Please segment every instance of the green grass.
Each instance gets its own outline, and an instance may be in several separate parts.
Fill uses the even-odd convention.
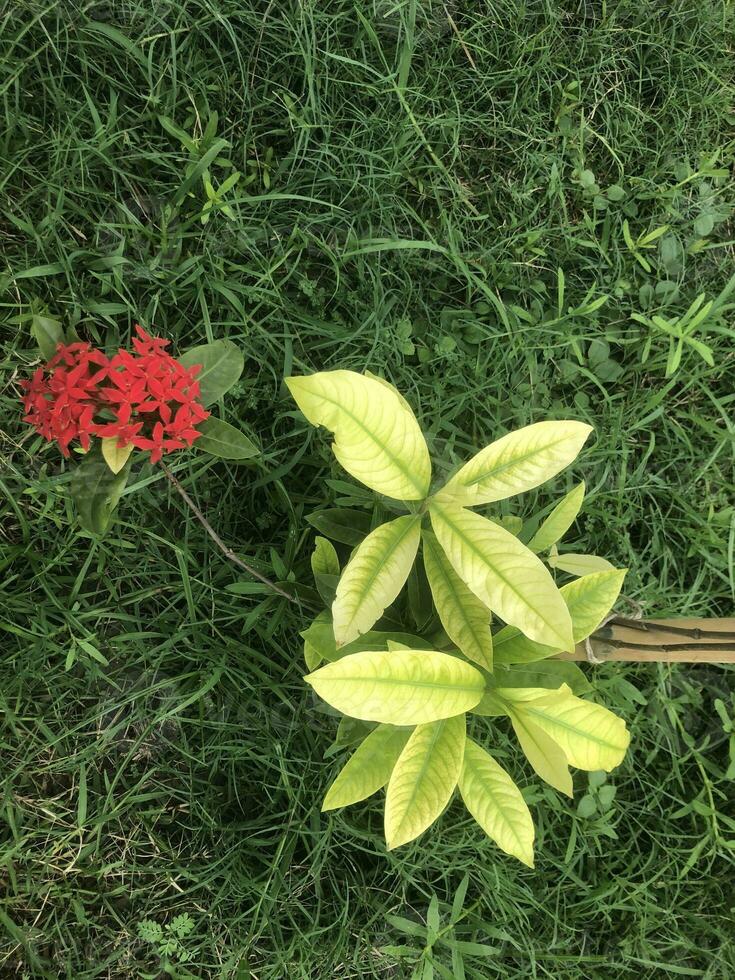
[[[728,615],[735,592],[732,311],[724,310],[698,336],[712,347],[713,367],[688,347],[676,375],[665,378],[668,338],[631,319],[631,314],[681,316],[697,296],[720,297],[733,273],[733,10],[725,0],[516,2],[181,0],[31,0],[0,6],[0,300],[2,315],[2,682],[0,686],[0,976],[83,979],[163,976],[229,978],[407,977],[431,899],[445,926],[460,882],[469,874],[462,921],[445,935],[492,946],[487,959],[464,957],[467,977],[597,978],[735,975],[732,884],[734,831],[727,737],[713,704],[720,697],[733,710],[731,669],[634,666],[592,668],[601,695],[631,726],[634,746],[589,817],[575,812],[588,780],[580,773],[572,804],[530,778],[502,724],[492,734],[498,752],[521,781],[538,823],[539,861],[533,872],[503,857],[456,804],[415,846],[386,854],[378,802],[326,817],[318,811],[335,762],[323,759],[336,728],[301,683],[300,612],[247,580],[219,555],[155,467],[137,468],[112,532],[100,543],[76,533],[67,495],[68,469],[20,422],[17,381],[37,364],[27,318],[41,308],[103,345],[125,343],[136,320],[184,346],[228,336],[246,351],[246,373],[221,410],[261,441],[262,462],[238,467],[183,455],[174,469],[226,540],[267,574],[308,584],[312,535],[304,515],[346,496],[326,438],[305,425],[281,383],[284,373],[339,366],[379,371],[397,383],[419,413],[445,471],[512,425],[570,414],[595,425],[596,441],[553,487],[559,494],[584,475],[589,497],[569,542],[631,568],[625,590],[649,614]],[[195,925],[180,941],[190,958],[178,966],[138,933],[148,919],[164,928],[185,912]],[[245,175],[204,225],[202,172],[208,165],[216,188],[235,168]],[[624,240],[625,219],[633,239],[668,225],[640,263]],[[75,638],[95,644],[104,661],[84,652],[66,669]],[[608,299],[593,313],[567,314],[587,297]],[[451,950],[437,944],[435,958],[452,975]],[[175,136],[176,128],[200,141],[190,152]],[[521,500],[529,510],[552,499],[531,493]]]

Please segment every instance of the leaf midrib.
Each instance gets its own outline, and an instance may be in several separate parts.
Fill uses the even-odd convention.
[[[438,566],[440,573],[455,602],[455,606],[458,608],[465,623],[469,629],[473,640],[481,655],[484,653],[482,641],[477,632],[474,625],[466,611],[456,587],[455,583],[450,577],[442,559],[447,557],[437,541],[436,548],[441,552],[438,558],[434,557],[435,564]],[[434,548],[433,542],[429,541],[429,551]],[[479,603],[481,601],[468,589],[473,596]],[[425,548],[428,539],[425,536],[424,543]],[[488,621],[488,633],[490,628]]]
[[[368,582],[353,612],[348,621],[348,626],[352,626],[369,595],[374,584],[386,564],[393,556],[408,535],[414,528],[419,518],[415,517],[399,517],[381,527],[394,527],[399,521],[408,521],[406,528],[394,542],[383,556],[382,563],[377,561],[375,569],[368,575]]]
[[[508,462],[501,464],[496,468],[488,471],[479,476],[461,483],[460,486],[470,487],[489,479],[496,477],[500,474],[512,467],[523,463],[532,458],[533,456],[552,449],[570,439],[568,435],[544,446],[543,449],[537,449],[515,458]]]
[[[530,707],[526,707],[527,704],[533,704],[533,702],[525,702],[522,708],[515,705],[515,710],[522,713],[525,712],[534,718],[541,718],[558,726],[573,734],[580,736],[600,746],[618,751],[622,751],[625,747],[614,743],[608,742],[594,735],[577,728],[566,722],[562,721],[554,716],[545,714],[538,709],[534,709]]]
[[[447,518],[446,512],[435,504],[432,508],[433,512],[438,514],[461,540],[465,544],[469,547],[472,552],[480,558],[487,565],[487,559],[472,541]],[[535,608],[525,596],[521,593],[493,566],[492,568],[493,572],[512,592],[517,597],[529,608],[549,627],[549,624],[545,617]],[[530,554],[540,563],[539,559],[531,552]],[[540,644],[542,645],[553,646],[550,644]],[[531,640],[531,642],[540,642]],[[566,609],[566,602],[564,604]],[[501,531],[505,530],[500,528]]]
[[[400,459],[396,456],[382,443],[377,438],[363,423],[363,422],[341,403],[320,392],[317,396],[342,411],[364,432],[381,451],[383,451],[419,494],[422,499],[426,494],[427,488],[418,483],[408,468],[401,463]]]

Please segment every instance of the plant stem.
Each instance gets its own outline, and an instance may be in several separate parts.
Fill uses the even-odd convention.
[[[161,461],[160,465],[166,477],[196,517],[206,532],[219,549],[229,560],[266,585],[274,592],[292,602],[297,602],[296,597],[282,589],[274,582],[259,572],[233,552],[222,540],[184,488],[165,463]]]

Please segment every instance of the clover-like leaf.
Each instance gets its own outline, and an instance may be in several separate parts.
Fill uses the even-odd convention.
[[[538,486],[557,474],[575,459],[592,430],[590,425],[575,421],[543,421],[512,431],[476,454],[446,485],[436,497],[441,500],[462,506],[473,506],[501,500]]]
[[[337,710],[354,718],[396,725],[416,725],[446,718],[469,710],[479,702],[485,689],[484,679],[476,668],[451,655],[425,650],[387,650],[355,653],[328,664],[305,677],[316,693]]]
[[[462,714],[448,719],[420,725],[413,732],[394,767],[387,788],[385,810],[385,834],[387,846],[389,850],[414,840],[438,818],[449,801],[458,781],[462,766],[466,734],[466,717]]]
[[[533,640],[567,650],[573,647],[571,620],[566,606],[548,571],[538,557],[514,536],[497,524],[467,509],[435,501],[430,504],[431,523],[437,538],[455,571],[481,601],[509,624],[515,626]]]
[[[355,478],[379,493],[399,500],[421,500],[427,495],[431,476],[431,467],[427,446],[416,419],[403,398],[389,383],[349,371],[339,370],[286,379],[286,383],[300,409],[312,424],[323,425],[334,433],[333,451],[340,464]]]

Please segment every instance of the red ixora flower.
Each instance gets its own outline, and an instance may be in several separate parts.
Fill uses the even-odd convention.
[[[38,368],[30,380],[22,381],[25,418],[47,441],[56,441],[63,455],[69,457],[69,444],[77,438],[83,449],[89,450],[91,436],[118,439],[118,446],[132,445],[150,451],[151,462],[158,462],[163,454],[191,445],[201,434],[196,427],[210,416],[199,400],[200,389],[195,377],[201,365],[187,368],[165,351],[170,341],[150,336],[137,324],[133,342],[134,352],[122,350],[110,358],[86,342],[59,345],[57,352],[44,367]]]

